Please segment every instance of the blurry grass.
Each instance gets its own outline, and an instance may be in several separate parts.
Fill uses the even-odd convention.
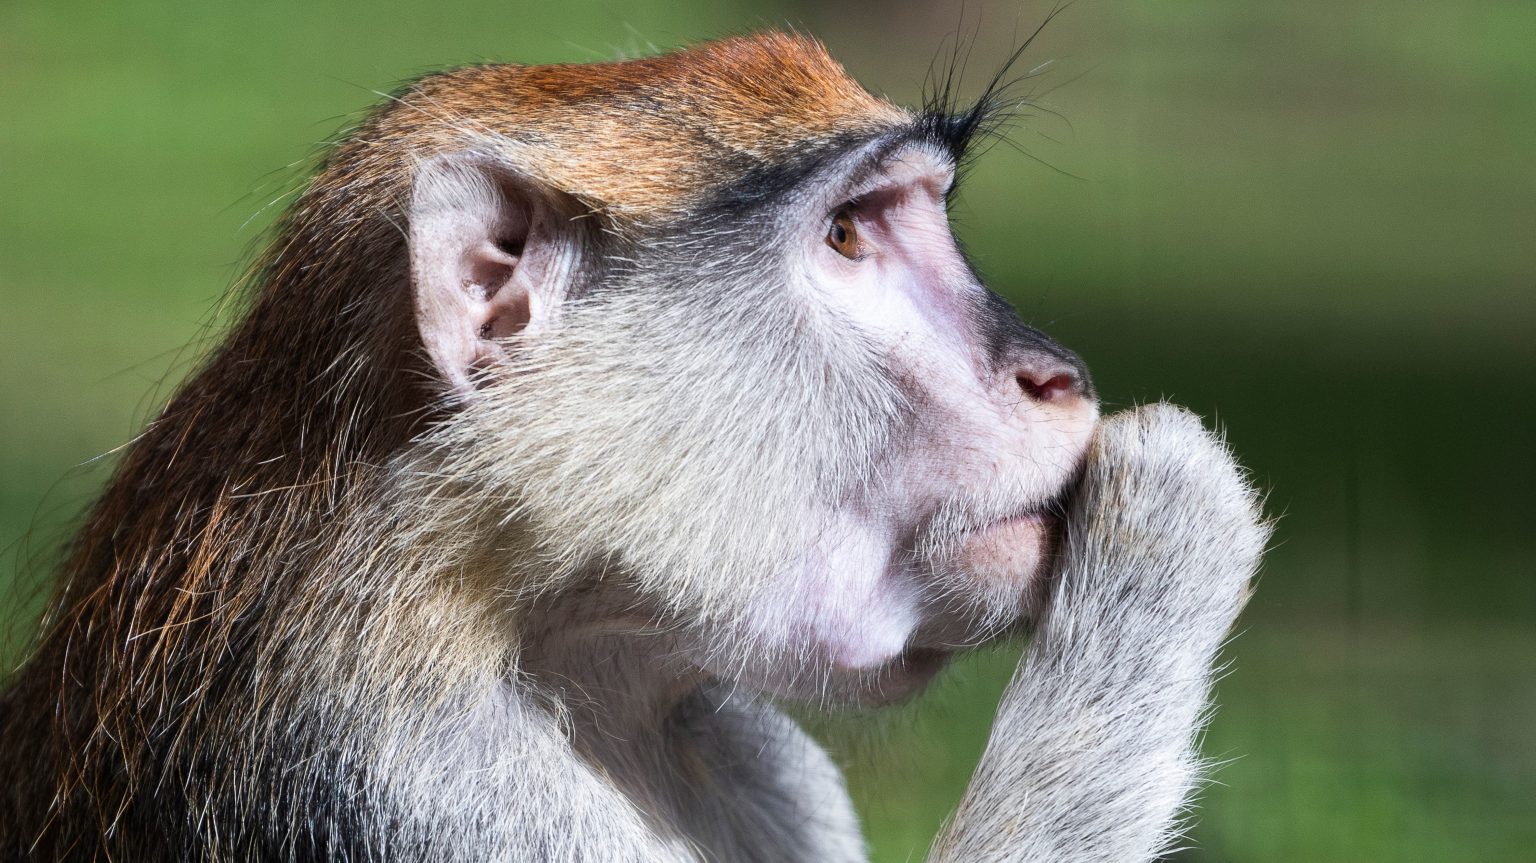
[[[1087,356],[1110,407],[1170,396],[1220,421],[1283,518],[1206,750],[1230,761],[1209,792],[1187,861],[1520,860],[1536,838],[1536,563],[1536,446],[1536,338],[1536,51],[1536,6],[1522,0],[1420,4],[1372,0],[1264,4],[1079,2],[1048,29],[1025,64],[1057,59],[1041,90],[1066,82],[1015,133],[978,163],[956,208],[957,225],[983,272],[1035,322]],[[820,6],[788,3],[507,4],[503,2],[315,4],[9,2],[0,5],[0,543],[0,596],[18,571],[45,578],[48,554],[112,462],[73,469],[130,438],[196,354],[200,327],[310,154],[380,91],[426,69],[488,59],[589,61],[788,20],[822,36],[863,78],[908,99],[960,13],[949,3]],[[881,861],[916,860],[970,772],[1014,657],[1002,650],[974,658],[911,711],[878,719],[873,736],[830,725]],[[1046,7],[982,4],[973,81],[1005,47],[1013,21],[1030,30]]]
[[[1230,860],[1516,861],[1536,847],[1532,778],[1536,776],[1536,753],[1528,744],[1536,719],[1536,694],[1530,685],[1530,670],[1536,662],[1536,636],[1527,625],[1451,624],[1373,626],[1354,629],[1321,624],[1241,641],[1235,652],[1243,668],[1223,684],[1224,714],[1210,731],[1206,748],[1215,756],[1235,752],[1239,758],[1220,771],[1201,833],[1203,853],[1193,859]],[[1241,794],[1242,807],[1225,803]]]
[[[1227,650],[1237,669],[1219,684],[1220,711],[1205,740],[1205,752],[1222,763],[1204,793],[1191,849],[1178,857],[1186,861],[1396,861],[1400,863],[1523,860],[1536,845],[1531,796],[1536,754],[1529,744],[1536,721],[1536,695],[1528,680],[1536,659],[1536,635],[1526,626],[1457,624],[1430,628],[1376,627],[1352,631],[1322,623],[1286,628],[1252,628]],[[975,760],[987,728],[985,718],[1012,672],[1016,652],[993,651],[967,662],[942,681],[934,697],[897,716],[883,717],[883,733],[833,722],[827,735],[850,765],[849,782],[870,822],[874,860],[892,863],[919,859],[967,778],[956,766]]]

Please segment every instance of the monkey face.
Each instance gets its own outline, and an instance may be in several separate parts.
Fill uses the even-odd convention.
[[[454,236],[422,239],[418,266],[467,266],[459,284],[500,272],[495,294],[522,316],[505,339],[464,338],[481,346],[459,355],[473,385],[460,414],[445,427],[455,473],[490,485],[552,573],[535,574],[556,585],[604,579],[624,592],[627,616],[641,607],[699,668],[781,693],[823,692],[830,677],[855,698],[897,698],[927,678],[949,653],[1001,633],[1026,616],[1039,596],[1052,533],[1051,512],[1086,448],[1098,412],[1085,369],[1077,357],[1015,319],[1008,305],[981,285],[951,236],[944,204],[954,176],[952,160],[931,146],[900,137],[870,142],[768,208],[735,208],[594,253],[604,240],[572,233],[582,224],[459,167],[417,196],[421,206],[485,208],[480,214],[418,212],[417,226],[443,218]],[[457,348],[426,330],[429,348],[446,354]],[[468,250],[454,245],[470,225]]]
[[[416,165],[411,198],[411,259],[421,337],[455,408],[426,444],[498,524],[517,534],[503,542],[519,563],[503,578],[518,594],[613,590],[616,617],[645,619],[691,667],[783,694],[841,691],[857,698],[897,697],[913,689],[952,652],[1005,631],[1030,615],[1041,594],[1051,543],[1053,509],[1085,452],[1098,412],[1086,369],[1075,355],[1017,320],[1008,304],[981,284],[952,237],[945,210],[966,133],[945,118],[915,117],[863,94],[837,107],[844,119],[809,116],[804,140],[769,145],[789,121],[716,94],[675,115],[635,114],[628,135],[663,116],[665,128],[696,128],[699,141],[746,135],[728,146],[683,147],[664,166],[671,176],[709,178],[647,219],[617,217],[638,202],[597,208],[565,186],[626,195],[625,164],[597,171],[600,152],[572,149],[551,169],[542,138],[481,136],[474,149],[446,150]],[[851,94],[857,86],[843,78],[828,85]]]
[[[994,636],[1027,618],[1041,600],[1059,501],[1078,467],[1097,420],[1097,406],[1086,368],[1077,356],[1016,319],[1008,304],[981,284],[955,243],[945,204],[954,180],[953,162],[934,146],[900,140],[876,142],[849,162],[857,167],[840,183],[831,177],[806,211],[796,211],[804,226],[786,231],[791,297],[812,309],[827,342],[843,344],[863,364],[844,385],[874,393],[850,402],[884,407],[865,415],[843,415],[822,433],[835,438],[837,421],[849,442],[837,483],[814,506],[812,541],[758,615],[749,617],[749,641],[767,641],[776,633],[796,632],[815,664],[866,697],[900,697],[931,675],[951,652]],[[776,689],[823,688],[821,674],[806,675],[791,662],[789,677],[769,669],[760,681]],[[879,428],[873,445],[858,429]]]

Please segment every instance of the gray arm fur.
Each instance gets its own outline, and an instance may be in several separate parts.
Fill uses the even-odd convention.
[[[985,755],[959,808],[935,845],[932,860],[971,863],[1042,861],[1124,863],[1152,860],[1180,835],[1180,817],[1201,774],[1196,744],[1206,709],[1214,657],[1246,599],[1268,533],[1253,490],[1219,437],[1203,429],[1197,416],[1170,405],[1156,403],[1106,419],[1089,454],[1084,480],[1070,516],[1054,599],[1030,650],[1004,696]]]

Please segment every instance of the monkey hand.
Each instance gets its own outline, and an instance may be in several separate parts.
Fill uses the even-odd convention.
[[[1044,616],[1036,651],[1065,652],[1057,661],[1093,663],[1100,676],[1111,669],[1132,677],[1148,673],[1147,663],[1178,664],[1188,673],[1197,673],[1219,645],[1248,596],[1250,583],[1268,534],[1255,493],[1221,438],[1185,409],[1160,402],[1107,417],[1100,425],[1068,518],[1051,606]]]
[[[1031,647],[1003,698],[986,752],[958,810],[936,846],[933,859],[960,861],[1097,861],[1123,863],[1155,859],[1179,835],[1178,818],[1199,776],[1195,739],[1207,710],[1212,661],[1248,594],[1268,532],[1255,493],[1222,440],[1187,410],[1157,403],[1110,416],[1101,423],[1066,523],[1054,592]]]

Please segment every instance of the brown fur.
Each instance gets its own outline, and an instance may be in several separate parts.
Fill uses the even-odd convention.
[[[712,43],[682,52],[620,63],[536,67],[488,66],[432,78],[404,96],[381,133],[404,134],[421,141],[456,138],[464,126],[512,132],[538,177],[551,188],[564,190],[587,206],[626,219],[678,216],[701,197],[732,184],[753,168],[783,162],[796,149],[842,133],[863,131],[908,120],[907,113],[868,94],[836,64],[817,41],[804,37],[773,33]]]

